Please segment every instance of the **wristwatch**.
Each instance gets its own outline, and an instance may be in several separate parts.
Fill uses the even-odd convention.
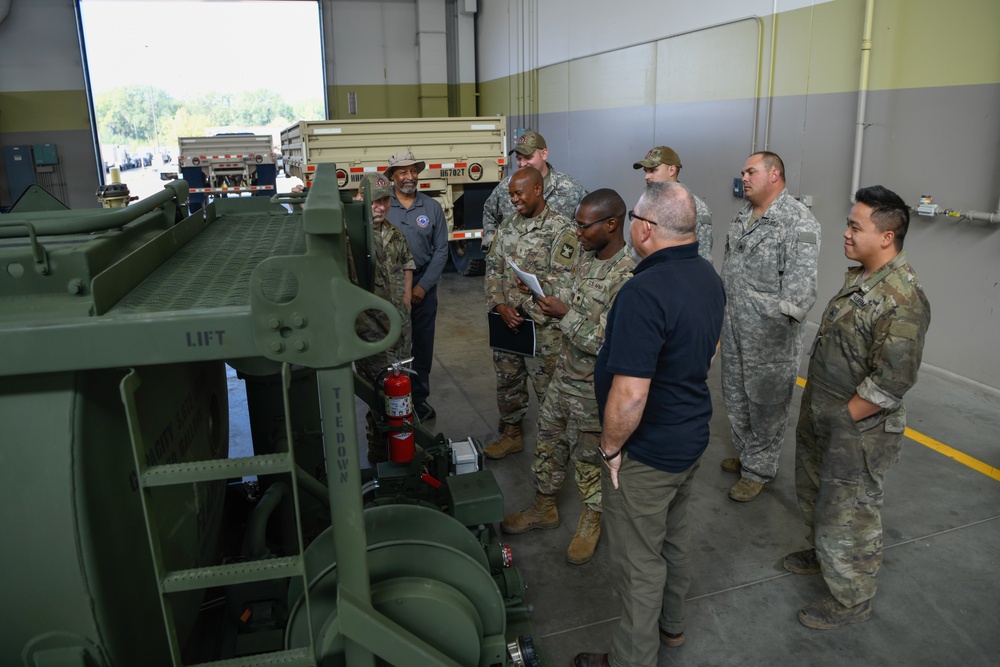
[[[624,447],[621,447],[616,451],[612,454],[606,454],[601,450],[599,449],[602,459],[606,462],[610,461],[618,457],[623,451]]]

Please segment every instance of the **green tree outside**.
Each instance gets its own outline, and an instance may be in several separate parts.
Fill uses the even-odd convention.
[[[309,100],[293,104],[286,102],[275,92],[265,89],[241,92],[236,94],[214,93],[201,95],[189,100],[178,100],[163,90],[146,86],[128,85],[95,96],[95,112],[100,140],[103,146],[124,146],[132,150],[144,146],[176,150],[178,136],[207,136],[208,128],[229,127],[272,127],[280,130],[301,119],[320,119],[324,117],[322,100]]]

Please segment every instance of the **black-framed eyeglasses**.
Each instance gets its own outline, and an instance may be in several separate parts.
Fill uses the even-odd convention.
[[[657,226],[657,222],[640,216],[635,213],[633,209],[628,212],[629,221],[640,220]]]
[[[592,226],[605,221],[615,216],[609,215],[597,220],[589,223],[583,224],[576,220],[577,230],[581,232],[585,231]]]

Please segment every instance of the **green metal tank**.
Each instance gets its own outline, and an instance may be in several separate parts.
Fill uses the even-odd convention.
[[[55,353],[11,338],[0,361],[0,521],[7,545],[0,553],[6,609],[0,640],[0,665],[83,665],[170,664],[166,630],[139,610],[157,610],[158,594],[139,494],[130,425],[120,385],[130,372],[77,336],[72,326],[58,331],[61,351],[76,361],[46,363]],[[18,205],[28,210],[0,216],[0,310],[4,334],[29,333],[43,325],[93,317],[98,307],[94,279],[175,225],[174,191],[165,191],[157,200],[113,218],[63,210],[40,190],[28,192]],[[131,399],[141,437],[150,444],[147,464],[225,458],[228,450],[228,396],[223,363],[211,361],[135,367],[138,386]],[[217,558],[223,482],[211,482],[161,489],[154,525],[170,569],[198,567]],[[201,603],[201,592],[188,592],[175,599],[177,631],[189,634]]]

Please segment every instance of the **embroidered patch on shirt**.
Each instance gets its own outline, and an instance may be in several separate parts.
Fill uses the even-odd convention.
[[[419,215],[416,219],[416,224],[422,228],[426,228],[429,224],[429,218],[425,215]]]

